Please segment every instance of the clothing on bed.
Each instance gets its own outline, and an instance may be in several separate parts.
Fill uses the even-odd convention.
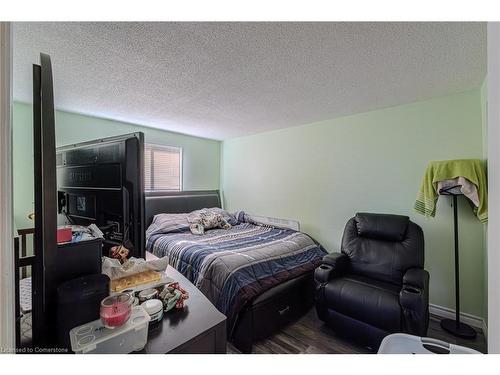
[[[190,229],[191,223],[201,222],[202,218],[202,212],[207,211],[216,214],[220,214],[227,223],[231,225],[235,225],[238,224],[238,220],[235,216],[220,208],[215,207],[213,208],[207,208],[194,211],[190,213],[172,214],[161,214],[155,215],[153,221],[146,231],[146,238],[148,238],[152,235],[158,233],[168,233],[183,232]]]
[[[203,209],[195,211],[188,216],[188,222],[190,223],[190,227],[191,233],[198,235],[203,235],[206,229],[207,230],[216,228],[229,229],[231,228],[231,224],[226,220],[221,212],[216,212],[212,209]]]
[[[202,236],[191,234],[188,224],[183,231],[179,231],[180,223],[174,224],[171,215],[157,215],[147,233],[147,250],[160,257],[169,256],[169,263],[183,274],[210,299],[213,304],[228,317],[229,333],[233,330],[237,315],[251,300],[265,291],[285,281],[312,270],[318,266],[326,252],[322,247],[305,234],[291,230],[257,225],[245,222],[233,225],[231,229],[211,229]]]

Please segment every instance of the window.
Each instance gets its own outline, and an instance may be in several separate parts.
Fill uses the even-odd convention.
[[[179,147],[166,146],[150,144],[145,144],[145,190],[150,191],[164,190],[177,191],[183,190],[181,181],[182,177],[182,149]]]

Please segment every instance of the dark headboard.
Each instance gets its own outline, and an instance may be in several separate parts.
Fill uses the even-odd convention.
[[[146,228],[150,225],[155,215],[162,213],[186,213],[203,208],[216,207],[221,208],[221,202],[220,195],[218,190],[212,190],[210,191],[192,191],[170,192],[147,192],[145,195],[145,208]]]

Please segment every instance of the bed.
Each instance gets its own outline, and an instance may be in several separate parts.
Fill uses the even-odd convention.
[[[312,306],[314,293],[312,273],[320,263],[325,251],[322,247],[308,236],[295,230],[262,225],[251,220],[242,212],[235,216],[230,215],[226,218],[233,226],[229,229],[211,229],[201,236],[192,234],[187,226],[186,213],[204,208],[221,206],[218,190],[198,192],[158,193],[146,195],[146,218],[148,226],[146,247],[148,251],[159,257],[168,256],[170,264],[178,270],[197,286],[227,318],[228,339],[242,352],[251,352],[253,342],[268,336],[284,325],[299,317]]]

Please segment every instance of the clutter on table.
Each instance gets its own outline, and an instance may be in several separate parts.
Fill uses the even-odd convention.
[[[147,261],[140,258],[130,258],[125,263],[121,264],[119,260],[106,257],[103,257],[102,269],[102,273],[111,278],[110,289],[112,295],[119,293],[130,295],[132,305],[142,304],[149,300],[157,299],[162,302],[164,311],[168,311],[174,308],[180,309],[184,307],[184,301],[189,298],[188,293],[176,282],[164,274],[164,272],[168,265],[168,258],[166,257]]]
[[[57,230],[57,243],[59,244],[71,242],[72,243],[91,240],[99,238],[104,238],[104,233],[94,224],[87,226],[75,225],[71,225],[59,226]]]
[[[101,305],[101,317],[105,326],[109,328],[122,324],[126,321],[125,316],[125,306],[129,305],[131,308],[139,304],[150,314],[151,318],[150,324],[156,323],[162,320],[163,316],[163,312],[167,312],[173,309],[183,309],[185,302],[189,297],[189,293],[180,286],[178,282],[170,282],[166,284],[155,288],[150,288],[139,291],[135,291],[132,289],[125,290],[121,293],[108,297],[109,303],[104,304],[105,299]],[[103,306],[106,306],[106,315],[103,319],[102,312]]]
[[[165,271],[168,265],[168,257],[165,257],[146,261],[145,259],[132,257],[122,264],[119,260],[107,257],[103,257],[102,266],[102,273],[107,275],[112,280],[123,277],[136,274],[143,271],[151,270],[159,272]]]
[[[118,245],[120,246],[115,246],[111,247],[110,252],[110,256],[115,259],[118,259],[122,264],[126,262],[130,251],[129,249],[122,245]]]
[[[173,308],[182,309],[184,306],[184,301],[189,298],[188,292],[181,288],[178,282],[174,282],[165,286],[163,290],[160,292],[159,297],[163,302],[165,311],[169,311]]]
[[[127,343],[126,348],[120,347],[118,353],[125,353],[121,350],[141,350],[147,340],[147,328],[145,339],[143,333],[139,334],[131,333],[132,327],[137,327],[135,320],[134,313],[139,308],[146,313],[148,318],[146,326],[153,326],[162,321],[165,313],[173,309],[183,309],[184,301],[189,298],[189,294],[181,288],[178,282],[172,282],[157,288],[152,288],[136,292],[131,289],[109,296],[101,301],[100,320],[83,325],[70,331],[70,337],[73,351],[80,353],[114,353],[119,336],[122,340],[133,340],[133,343]],[[136,329],[143,330],[142,324]],[[95,331],[100,331],[97,335]],[[118,332],[113,335],[113,331]]]
[[[185,302],[189,297],[188,292],[181,288],[178,282],[169,282],[164,285],[154,288],[145,289],[137,292],[131,289],[123,291],[121,294],[126,294],[134,301],[133,304],[139,303],[149,314],[151,318],[150,325],[161,321],[165,312],[167,312],[173,309],[180,309],[184,308]]]
[[[146,345],[148,334],[148,327],[159,323],[164,317],[166,312],[173,309],[183,309],[185,300],[189,298],[188,292],[181,288],[178,282],[171,282],[161,287],[137,292],[129,290],[107,297],[101,301],[100,319],[74,328],[70,332],[71,349],[76,353],[128,353],[142,349]],[[143,302],[138,305],[133,305],[139,302],[139,296]]]
[[[76,353],[128,353],[142,349],[146,345],[148,334],[148,327],[161,322],[167,312],[173,309],[182,309],[189,295],[179,284],[167,276],[164,272],[168,265],[168,258],[164,258],[147,261],[143,259],[133,258],[127,260],[122,264],[119,259],[103,257],[102,272],[110,278],[110,295],[102,300],[100,304],[100,319],[82,325],[74,328],[70,331],[71,349]]]
[[[133,288],[144,284],[148,284],[156,282],[161,280],[161,274],[158,272],[150,270],[146,270],[138,273],[122,277],[117,279],[111,280],[111,291],[116,292],[129,288]]]
[[[121,264],[119,259],[103,257],[102,272],[111,278],[110,287],[111,296],[101,302],[101,319],[104,326],[108,329],[113,329],[126,323],[128,319],[127,308],[132,310],[139,305],[150,315],[150,325],[160,322],[163,318],[164,313],[174,309],[182,309],[189,295],[179,284],[167,276],[163,271],[168,267],[168,258],[164,258],[147,261],[143,259],[133,258],[128,259],[125,263]]]
[[[102,268],[102,273],[107,275],[111,280],[111,294],[130,289],[136,292],[147,289],[160,287],[174,280],[165,275],[164,271],[168,265],[168,259],[158,259],[147,261],[140,258],[130,258],[123,264],[117,259],[103,257]]]

